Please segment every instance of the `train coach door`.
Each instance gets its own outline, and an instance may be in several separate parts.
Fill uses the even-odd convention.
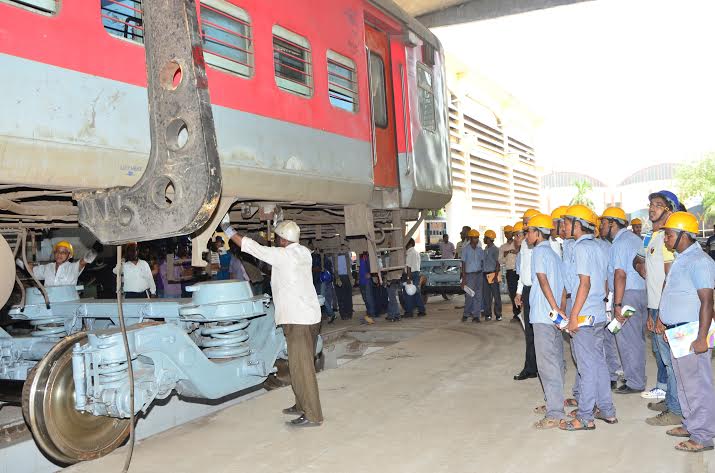
[[[372,148],[374,172],[374,186],[388,188],[398,186],[396,133],[395,126],[394,97],[391,79],[389,44],[387,34],[366,24],[366,44],[368,60],[368,71],[371,103]]]

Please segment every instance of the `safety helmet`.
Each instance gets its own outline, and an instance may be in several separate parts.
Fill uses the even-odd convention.
[[[618,207],[610,207],[606,208],[601,216],[601,218],[620,220],[619,221],[625,225],[628,221],[624,210]]]
[[[478,238],[480,235],[479,231],[473,229],[468,232],[467,236],[470,238],[474,237]]]
[[[277,225],[275,229],[275,233],[282,238],[288,241],[294,242],[298,242],[300,234],[300,228],[294,221],[286,220],[281,222]]]
[[[496,238],[496,233],[492,230],[487,230],[485,233],[485,237],[488,238],[492,239],[490,240],[495,240]]]
[[[74,253],[73,247],[70,242],[66,241],[61,241],[57,243],[53,246],[53,251],[55,251],[59,248],[66,248],[69,252],[69,258],[72,258]]]
[[[333,278],[332,279],[332,274],[328,271],[322,271],[320,274],[320,281],[323,282],[331,282]]]
[[[670,208],[673,212],[677,211],[680,206],[679,200],[675,194],[667,190],[662,190],[657,192],[651,193],[648,198],[650,201],[657,197],[659,197],[666,201]]]
[[[635,218],[631,220],[630,224],[633,225],[642,225],[642,221],[638,218]]]
[[[527,219],[527,220],[535,215],[539,214],[539,211],[536,210],[532,208],[528,208],[524,213],[522,217],[523,219]]]
[[[551,218],[554,220],[558,220],[563,218],[564,214],[567,210],[569,206],[559,206],[551,212]]]
[[[699,227],[697,219],[692,213],[679,211],[671,214],[662,228],[666,228],[676,230],[678,230],[697,235],[699,231]]]
[[[407,295],[411,296],[417,293],[417,288],[413,283],[409,282],[404,284],[404,288]]]
[[[505,227],[504,225],[503,231],[506,233],[510,233],[514,231],[514,228],[510,225],[506,225]]]
[[[586,206],[578,204],[569,206],[565,213],[563,217],[579,219],[591,225],[596,225],[596,216],[593,211]]]
[[[519,221],[514,224],[513,229],[514,232],[523,232],[523,222]]]
[[[529,219],[527,226],[542,229],[548,229],[550,230],[555,228],[551,216],[543,214],[537,214]]]

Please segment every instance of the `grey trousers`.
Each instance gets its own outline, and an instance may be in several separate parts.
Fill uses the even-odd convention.
[[[475,293],[474,297],[465,294],[465,304],[463,314],[464,318],[471,316],[479,319],[482,308],[482,297],[483,274],[480,270],[479,272],[465,273],[465,285],[471,288]]]
[[[622,329],[615,336],[627,386],[633,389],[642,390],[646,389],[646,374],[645,369],[646,365],[645,350],[645,328],[647,317],[647,298],[645,290],[626,290],[622,301],[623,305],[631,305],[637,312],[624,324]]]
[[[573,337],[573,345],[575,352],[579,377],[578,418],[586,422],[592,421],[594,417],[594,407],[598,407],[604,417],[615,417],[616,413],[612,398],[610,386],[610,380],[606,363],[604,349],[604,331],[605,323],[599,323],[592,327],[580,327]]]
[[[544,393],[546,404],[546,417],[556,419],[565,419],[564,402],[564,359],[563,354],[564,347],[562,333],[554,324],[533,323],[534,341],[537,364],[539,368],[538,372]]]
[[[621,360],[618,351],[615,335],[606,329],[604,329],[604,348],[610,379],[612,381],[618,381],[618,374],[615,372],[622,370]]]
[[[713,437],[715,437],[715,390],[713,386],[713,381],[711,367],[711,349],[705,353],[699,354],[690,354],[680,358],[671,357],[674,371],[677,382],[678,398],[682,411],[683,419],[683,426],[690,434],[690,439],[704,446],[714,446]]]

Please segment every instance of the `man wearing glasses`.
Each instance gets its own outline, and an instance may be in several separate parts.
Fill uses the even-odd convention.
[[[70,261],[74,254],[72,245],[66,241],[61,241],[54,245],[54,262],[42,265],[33,265],[29,262],[26,267],[20,259],[16,259],[16,264],[21,268],[26,269],[38,279],[44,280],[44,286],[76,285],[79,276],[86,265],[94,261],[97,255],[95,251],[91,249],[85,254],[83,258],[76,262]]]

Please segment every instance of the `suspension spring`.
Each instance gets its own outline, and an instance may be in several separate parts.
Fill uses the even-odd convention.
[[[31,336],[36,337],[44,337],[60,339],[68,335],[65,329],[64,318],[62,317],[54,317],[52,318],[46,318],[34,320],[30,320],[30,324],[36,329],[31,332]]]
[[[250,336],[245,329],[249,326],[250,321],[245,320],[220,323],[215,325],[206,325],[201,328],[201,336],[199,344],[208,358],[233,358],[248,355],[250,351],[250,345],[246,342]]]
[[[125,360],[121,362],[104,364],[99,365],[97,371],[100,384],[107,384],[126,379],[128,372],[128,364]]]

